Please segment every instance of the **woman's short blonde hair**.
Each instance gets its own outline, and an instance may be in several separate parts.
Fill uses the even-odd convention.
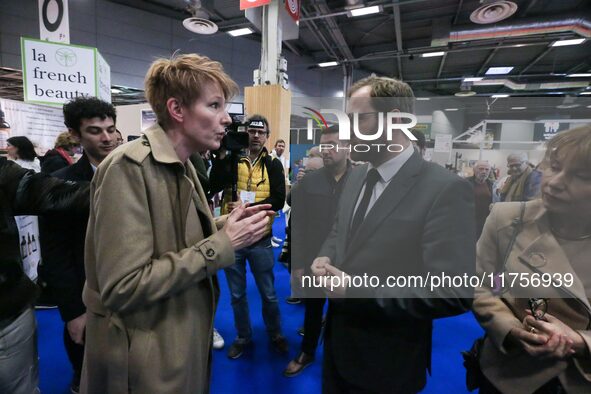
[[[168,99],[174,97],[184,106],[189,106],[200,97],[202,87],[209,82],[218,82],[226,100],[238,93],[238,85],[224,72],[222,64],[207,57],[196,54],[182,54],[169,59],[160,58],[153,62],[148,71],[145,80],[145,94],[148,101],[155,113],[160,124],[166,126],[170,124],[170,119],[166,103]]]
[[[559,160],[562,166],[576,168],[591,168],[591,124],[589,124],[561,132],[551,139],[547,144],[547,148],[543,163],[546,167],[553,160]]]
[[[65,131],[65,132],[60,133],[56,139],[54,146],[55,149],[59,148],[70,149],[71,147],[78,146],[79,142],[75,139],[69,131]]]

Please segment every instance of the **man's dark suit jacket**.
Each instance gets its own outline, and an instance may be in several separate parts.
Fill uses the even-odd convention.
[[[86,230],[88,219],[88,213],[71,218],[67,218],[62,215],[47,215],[39,220],[41,239],[42,264],[40,268],[40,275],[47,284],[51,295],[55,298],[63,321],[67,322],[85,313],[86,309],[82,300],[82,292],[85,281],[84,258],[84,250]],[[77,181],[91,181],[94,174],[87,156],[83,155],[78,162],[68,167],[62,168],[51,175],[64,180]],[[118,204],[114,200],[112,204]]]
[[[367,173],[367,165],[354,168],[342,194],[333,228],[319,255],[330,257],[334,265],[349,275],[379,275],[384,280],[387,275],[435,275],[444,271],[448,275],[473,274],[475,267],[474,210],[472,189],[468,182],[435,164],[426,162],[415,151],[395,176],[367,215],[355,236],[349,240],[349,228],[354,209]],[[426,381],[426,371],[430,369],[432,322],[434,318],[456,315],[467,311],[471,305],[472,290],[437,289],[432,293],[426,288],[396,288],[380,287],[376,289],[368,288],[348,288],[345,300],[331,300],[328,315],[326,344],[338,373],[353,385],[373,392],[406,393],[421,391]]]
[[[333,176],[325,166],[308,174],[293,186],[291,193],[291,219],[292,265],[293,269],[303,268],[306,273],[310,273],[310,267],[331,230],[341,192],[336,188],[343,187],[351,170],[350,165],[346,172],[337,184]]]

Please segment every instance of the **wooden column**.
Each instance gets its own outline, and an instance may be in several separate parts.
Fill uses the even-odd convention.
[[[278,139],[283,139],[286,143],[286,150],[289,150],[290,128],[291,104],[291,92],[282,88],[280,85],[262,85],[258,86],[246,87],[244,96],[245,110],[247,116],[258,114],[265,116],[269,122],[270,130],[271,131],[267,142],[267,148],[270,152]]]

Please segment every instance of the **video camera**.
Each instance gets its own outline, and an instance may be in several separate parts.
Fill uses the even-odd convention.
[[[239,154],[243,150],[249,148],[249,140],[248,133],[246,133],[246,125],[244,121],[244,115],[234,114],[230,114],[233,123],[226,128],[226,134],[222,140],[221,144],[221,148],[231,152],[231,154]]]

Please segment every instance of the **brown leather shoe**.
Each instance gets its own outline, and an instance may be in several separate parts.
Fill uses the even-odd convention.
[[[309,355],[301,351],[298,356],[294,359],[290,361],[283,373],[287,377],[293,377],[299,374],[309,365],[314,362],[314,356]]]

